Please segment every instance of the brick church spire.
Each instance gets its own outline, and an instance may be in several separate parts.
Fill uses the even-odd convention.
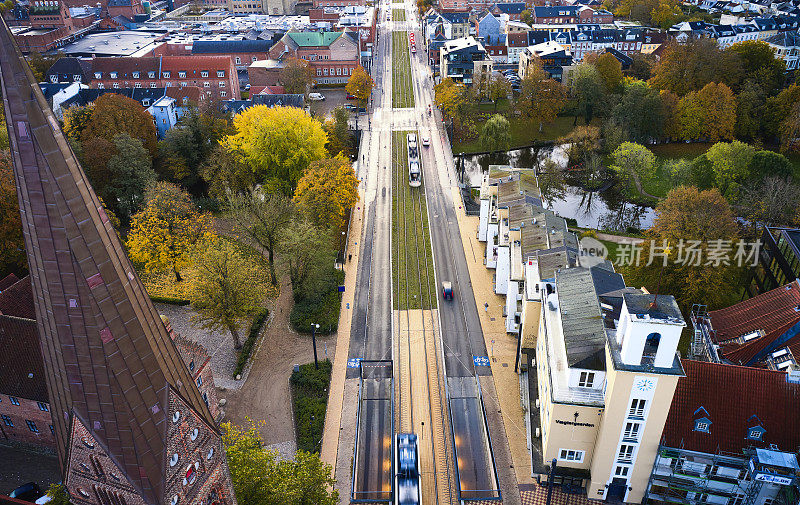
[[[33,290],[38,327],[58,451],[65,483],[75,504],[236,504],[219,433],[213,417],[142,285],[85,174],[69,146],[4,21],[0,33],[0,79]]]

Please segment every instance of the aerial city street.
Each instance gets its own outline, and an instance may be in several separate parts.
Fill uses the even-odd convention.
[[[800,2],[679,0],[99,0],[8,0],[0,3],[0,94],[3,98],[0,173],[0,504],[103,505],[466,505],[712,504],[723,505],[800,505],[800,44]]]

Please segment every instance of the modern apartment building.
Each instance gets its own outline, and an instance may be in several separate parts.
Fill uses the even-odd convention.
[[[471,36],[445,42],[439,52],[440,73],[439,77],[440,81],[448,78],[471,87],[478,74],[490,74],[493,69],[493,61],[482,44]]]

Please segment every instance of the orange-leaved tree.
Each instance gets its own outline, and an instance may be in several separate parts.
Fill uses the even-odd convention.
[[[341,156],[313,162],[298,183],[294,199],[312,223],[319,227],[337,229],[342,226],[346,212],[358,201],[358,181],[350,162]]]

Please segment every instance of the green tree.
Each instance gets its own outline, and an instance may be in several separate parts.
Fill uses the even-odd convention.
[[[200,244],[209,241],[213,236],[211,215],[198,211],[193,203],[189,194],[172,183],[160,182],[149,187],[146,195],[144,208],[132,217],[131,229],[128,236],[127,245],[131,259],[145,264],[145,268],[150,271],[171,269],[175,275],[175,282],[183,281],[179,271],[190,263],[192,251]]]
[[[151,159],[157,155],[157,144],[156,129],[152,117],[140,103],[125,96],[114,93],[108,93],[98,97],[94,104],[94,108],[88,123],[81,133],[81,139],[84,144],[91,138],[101,138],[112,141],[117,134],[126,133],[131,137],[139,140],[148,152]]]
[[[655,64],[655,59],[651,54],[639,53],[633,53],[629,55],[632,60],[630,67],[625,72],[626,75],[635,79],[646,81],[650,79],[652,75],[652,71]]]
[[[15,181],[9,151],[3,149],[0,153],[0,277],[4,277],[11,272],[21,273],[27,269],[27,259],[22,231],[22,227]]]
[[[585,124],[589,124],[605,98],[605,85],[602,78],[594,65],[583,63],[576,68],[570,75],[570,94],[577,102],[577,109],[579,114],[583,115]]]
[[[292,199],[280,193],[266,193],[260,189],[252,189],[243,193],[228,192],[228,206],[237,231],[248,236],[259,246],[267,252],[268,262],[272,284],[277,285],[277,278],[275,272],[275,253],[278,249],[281,233],[293,220],[296,216],[296,209]]]
[[[625,85],[623,97],[613,109],[609,119],[623,130],[625,139],[635,142],[646,142],[661,138],[663,134],[664,114],[661,96],[657,90],[650,88],[644,81],[632,81]]]
[[[793,167],[791,161],[781,154],[767,150],[761,150],[754,153],[752,158],[748,167],[748,174],[751,179],[758,180],[773,176],[783,179],[793,176]]]
[[[157,166],[159,174],[165,179],[181,184],[198,197],[206,193],[207,187],[200,173],[203,162],[207,160],[222,138],[234,132],[228,114],[215,104],[201,109],[192,106],[181,118],[178,125],[168,130],[164,138],[159,144],[159,162]]]
[[[265,270],[259,267],[258,261],[247,257],[230,241],[223,239],[207,241],[194,257],[194,263],[200,273],[194,287],[192,306],[197,313],[192,319],[207,330],[228,330],[233,338],[235,348],[240,349],[242,345],[239,333],[240,327],[262,310],[266,292],[267,277]]]
[[[361,107],[366,107],[368,101],[375,83],[371,77],[360,64],[352,73],[346,85],[346,91],[350,94],[356,97],[358,102]]]
[[[445,118],[453,122],[454,126],[457,130],[468,130],[470,126],[470,117],[474,106],[468,98],[468,91],[465,85],[454,81],[450,78],[447,78],[435,86],[435,102],[437,106],[442,112]]]
[[[785,152],[800,152],[800,102],[798,102],[791,110],[787,117],[780,123],[781,146],[781,150]]]
[[[317,455],[301,451],[297,452],[294,459],[279,459],[277,451],[264,449],[257,426],[252,421],[249,427],[239,427],[227,422],[222,425],[223,431],[223,440],[234,489],[238,502],[249,505],[336,505],[339,500],[338,492],[334,488],[336,482],[332,475],[332,467],[322,462]]]
[[[747,79],[755,81],[769,95],[782,88],[786,69],[785,63],[781,58],[776,58],[773,49],[766,42],[759,40],[745,40],[734,44],[727,48],[725,52],[731,52],[737,55],[743,72]]]
[[[731,89],[724,84],[711,82],[704,86],[697,94],[698,104],[702,111],[702,119],[703,125],[702,136],[711,141],[733,139],[736,120],[736,99]]]
[[[125,222],[138,210],[144,196],[145,190],[149,184],[155,182],[156,176],[152,168],[150,157],[138,139],[132,138],[126,133],[121,133],[112,138],[116,153],[108,160],[108,173],[111,179],[105,189],[104,196],[108,195],[106,201],[113,202],[112,208]]]
[[[771,142],[777,143],[781,135],[780,131],[782,123],[791,115],[794,105],[800,102],[800,87],[796,84],[792,84],[773,97],[768,98],[765,110],[765,116],[763,124],[764,132],[764,138]]]
[[[621,64],[613,54],[606,52],[597,57],[594,65],[599,75],[605,86],[605,90],[610,93],[615,93],[621,90],[622,84],[622,68]]]
[[[487,120],[482,129],[479,140],[480,144],[484,150],[491,152],[504,151],[508,150],[511,144],[510,123],[505,117],[499,114],[496,114]]]
[[[520,20],[524,23],[530,26],[533,24],[534,20],[533,16],[530,10],[528,9],[524,9],[520,14]]]
[[[552,123],[564,106],[566,99],[566,91],[563,85],[553,79],[549,78],[539,64],[533,64],[528,67],[526,75],[521,81],[520,92],[515,105],[517,110],[522,117],[538,128],[540,134],[544,123]]]
[[[281,236],[279,249],[282,254],[282,260],[287,267],[294,292],[298,294],[302,293],[306,283],[312,281],[325,273],[333,263],[335,254],[332,248],[332,238],[328,230],[317,227],[307,220],[296,221],[281,230]]]
[[[762,123],[764,116],[767,97],[761,86],[757,84],[754,80],[748,79],[744,84],[740,92],[737,97],[737,104],[735,129],[736,137],[742,139],[755,139],[760,137],[762,133]]]
[[[311,163],[324,158],[327,137],[320,122],[314,119],[301,109],[290,107],[268,107],[263,104],[249,108],[234,117],[235,134],[227,136],[222,140],[222,145],[252,169],[257,181],[289,194],[293,191],[299,179]]]
[[[211,152],[207,160],[202,163],[199,172],[208,187],[209,194],[219,199],[224,199],[229,191],[240,193],[257,184],[256,174],[242,157],[228,150],[225,146],[218,144]]]
[[[75,144],[80,143],[83,131],[90,123],[94,107],[93,103],[85,106],[72,106],[63,111],[63,132],[71,142]]]
[[[511,83],[501,74],[491,75],[487,88],[486,98],[493,103],[495,113],[497,112],[500,101],[506,99],[511,95],[512,91]]]
[[[314,77],[313,70],[307,61],[292,57],[286,60],[283,68],[280,71],[279,80],[288,94],[305,94],[314,81]]]
[[[298,183],[294,198],[295,201],[303,211],[309,221],[319,227],[338,231],[344,225],[344,218],[348,210],[352,208],[358,200],[358,182],[351,163],[342,156],[313,162]]]
[[[611,167],[616,173],[621,180],[629,182],[639,182],[649,180],[655,176],[656,160],[655,155],[645,147],[639,144],[628,142],[624,142],[612,153],[613,163]]]
[[[332,157],[339,155],[349,156],[353,153],[354,147],[354,138],[349,128],[349,122],[350,114],[344,107],[338,106],[332,110],[332,118],[326,121],[323,126],[328,138],[327,148],[328,154]]]
[[[719,190],[721,194],[730,200],[734,200],[737,196],[741,185],[749,175],[749,166],[756,152],[755,148],[739,141],[734,141],[730,143],[720,141],[709,148],[705,155],[711,164],[714,175],[715,185]]]
[[[62,484],[54,484],[56,483],[50,485],[46,494],[51,499],[47,504],[54,505],[70,505],[69,496],[66,490],[66,487]]]

